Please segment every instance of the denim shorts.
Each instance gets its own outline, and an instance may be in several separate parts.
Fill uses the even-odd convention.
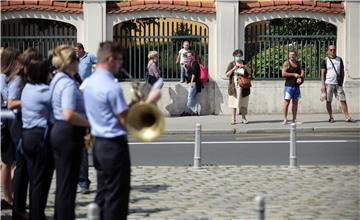
[[[297,87],[285,86],[284,91],[284,98],[285,100],[289,100],[291,99],[296,100],[300,98],[301,98],[300,89],[300,87]]]

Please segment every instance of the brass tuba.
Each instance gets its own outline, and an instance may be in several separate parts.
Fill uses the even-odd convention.
[[[130,106],[127,119],[127,127],[130,134],[135,138],[141,141],[148,142],[153,141],[160,137],[164,130],[165,124],[164,116],[162,114],[155,104],[150,104],[145,102],[145,99],[151,88],[147,84],[143,84],[141,87],[139,82],[132,82],[132,91],[133,95],[132,102],[135,103]]]

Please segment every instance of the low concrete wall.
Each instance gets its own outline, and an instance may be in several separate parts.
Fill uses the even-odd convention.
[[[282,113],[284,80],[280,80],[278,81],[252,81],[253,85],[249,101],[249,114],[265,114]],[[221,80],[216,83],[212,82],[208,83],[201,93],[200,95],[201,115],[217,114],[231,114],[230,110],[227,106],[228,99],[227,90],[227,80]],[[162,92],[162,97],[158,104],[159,107],[166,116],[175,115],[179,115],[184,109],[187,99],[187,93],[188,85],[184,83],[174,82],[165,82]],[[301,88],[301,97],[299,104],[299,113],[322,113],[326,112],[325,103],[320,101],[320,82],[317,80],[305,81]],[[348,105],[350,113],[360,113],[360,106],[359,102],[360,92],[360,82],[345,82],[345,91],[347,98]],[[130,82],[122,82],[121,85],[125,93],[126,99],[130,100]],[[333,105],[334,112],[341,112],[339,101],[334,98]]]

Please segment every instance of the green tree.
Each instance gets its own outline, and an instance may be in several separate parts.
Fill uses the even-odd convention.
[[[275,34],[280,35],[336,35],[336,27],[329,23],[318,20],[313,19],[295,18],[290,18],[288,19],[274,19],[269,22],[271,28],[270,29],[268,34],[271,35]]]

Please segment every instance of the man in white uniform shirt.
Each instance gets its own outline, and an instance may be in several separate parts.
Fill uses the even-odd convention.
[[[350,117],[346,101],[345,93],[343,89],[344,71],[344,65],[341,57],[336,56],[336,45],[330,45],[327,52],[328,56],[324,60],[321,66],[321,92],[326,94],[326,106],[329,116],[329,122],[333,124],[334,120],[332,113],[332,108],[331,104],[333,96],[337,97],[340,101],[342,110],[344,114],[346,122],[354,122],[354,120]]]

